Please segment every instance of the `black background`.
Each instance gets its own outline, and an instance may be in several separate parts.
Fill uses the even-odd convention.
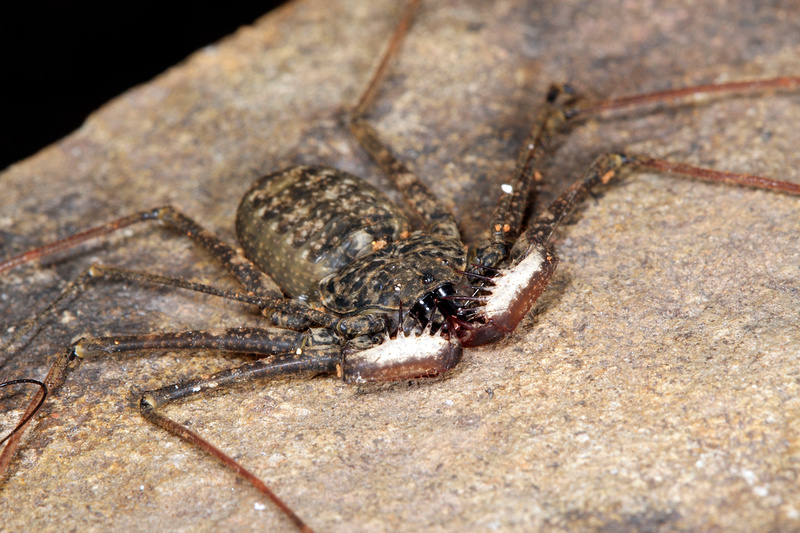
[[[0,169],[29,156],[79,127],[88,114],[127,89],[150,79],[195,51],[250,23],[285,1],[207,3],[199,2],[124,2],[90,0],[60,1],[13,0],[4,3],[0,10],[0,97],[2,101],[2,118],[0,130]]]

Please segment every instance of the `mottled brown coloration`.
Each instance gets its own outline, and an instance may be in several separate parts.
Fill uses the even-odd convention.
[[[231,291],[184,279],[94,264],[69,285],[54,301],[24,324],[1,348],[7,356],[70,300],[81,297],[98,274],[123,281],[155,283],[254,304],[272,324],[303,333],[246,327],[131,335],[87,336],[72,342],[66,353],[68,361],[92,355],[167,350],[217,351],[275,356],[142,393],[138,406],[143,417],[211,455],[262,493],[303,532],[311,528],[259,478],[222,449],[162,412],[168,403],[256,380],[269,380],[289,374],[335,373],[347,382],[396,381],[437,376],[453,368],[461,360],[462,344],[472,347],[498,340],[514,331],[549,280],[556,263],[553,255],[544,252],[545,241],[520,239],[531,244],[515,258],[508,257],[508,248],[500,247],[491,259],[467,250],[453,219],[425,186],[396,159],[363,118],[386,74],[386,68],[405,36],[419,0],[412,0],[391,38],[389,47],[355,111],[351,127],[364,148],[385,170],[424,228],[409,236],[409,223],[384,194],[350,174],[318,167],[298,167],[271,174],[258,181],[244,197],[237,213],[237,233],[244,252],[238,252],[210,231],[169,205],[137,213],[0,261],[0,273],[82,246],[96,237],[108,237],[136,222],[160,221],[207,252],[238,281],[242,291]],[[1,475],[5,475],[31,417],[47,394],[57,392],[34,380],[11,380],[1,387],[24,381],[37,383],[42,387],[16,428],[1,441],[8,442],[0,455]],[[519,172],[510,184],[511,190],[529,190],[532,174]],[[47,382],[62,382],[66,372],[61,360],[52,366]],[[527,203],[513,203],[509,216],[519,220]],[[329,313],[320,312],[316,295]],[[477,263],[468,267],[467,257],[474,257]],[[542,128],[551,134],[548,119]],[[533,153],[531,144],[522,153]],[[374,335],[383,328],[385,336]]]
[[[403,308],[407,312],[426,294],[446,284],[463,284],[464,276],[458,272],[465,270],[467,257],[465,246],[460,241],[420,233],[380,249],[358,261],[352,263],[321,282],[322,302],[328,310],[345,315],[379,312],[394,316]]]
[[[318,286],[320,281],[361,257],[374,251],[376,242],[386,243],[395,241],[408,231],[409,225],[405,215],[382,193],[361,179],[338,170],[313,167],[296,167],[271,174],[258,181],[244,197],[237,212],[237,236],[246,256],[278,283],[286,295],[314,301],[319,298]]]
[[[630,179],[587,204],[579,222],[556,232],[562,264],[537,306],[538,318],[526,321],[506,343],[466,353],[460,370],[444,381],[400,384],[365,394],[331,380],[283,381],[267,389],[247,387],[172,410],[237,453],[302,513],[332,531],[501,530],[794,530],[798,528],[798,334],[798,203],[786,197],[647,175]],[[18,252],[137,207],[174,202],[232,243],[236,203],[259,175],[294,163],[334,165],[387,186],[337,121],[369,77],[374,59],[398,15],[396,2],[306,1],[289,6],[107,105],[72,136],[4,172],[0,227],[4,251]],[[568,80],[596,96],[628,94],[707,81],[779,75],[800,72],[799,8],[793,2],[638,3],[610,1],[480,2],[426,4],[371,120],[445,205],[452,206],[470,244],[481,238],[515,155],[550,81]],[[244,361],[170,354],[97,360],[78,368],[27,442],[0,496],[0,510],[6,529],[243,529],[286,528],[285,520],[227,472],[139,418],[133,392]],[[730,99],[608,120],[593,120],[576,129],[544,176],[537,203],[544,205],[609,146],[796,181],[798,97],[779,94]],[[205,298],[127,286],[121,306],[119,284],[99,285],[38,336],[15,365],[45,373],[53,351],[87,328],[112,333],[219,324],[240,325],[243,313]],[[3,278],[2,315],[15,323],[54,297],[62,284],[95,260],[170,273],[213,282],[226,279],[214,263],[177,239],[143,229],[133,236],[137,249],[112,244],[82,259]]]
[[[379,64],[365,90],[352,112],[350,123],[352,133],[361,145],[387,174],[397,190],[399,190],[406,205],[411,211],[419,216],[425,230],[431,234],[460,239],[461,234],[454,216],[416,175],[410,171],[406,165],[393,154],[391,148],[380,136],[375,128],[367,122],[367,116],[382,86],[388,67],[396,54],[404,36],[408,30],[412,17],[404,16],[397,27]],[[406,7],[406,14],[411,13],[417,9],[420,0],[411,0]]]

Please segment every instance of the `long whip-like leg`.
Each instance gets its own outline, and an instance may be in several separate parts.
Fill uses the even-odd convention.
[[[607,185],[618,178],[622,170],[627,167],[650,169],[673,174],[680,177],[684,177],[739,186],[751,187],[795,195],[800,195],[800,184],[770,179],[759,176],[722,171],[669,162],[664,160],[641,156],[628,155],[621,153],[611,153],[598,157],[585,173],[582,179],[576,182],[551,203],[547,209],[539,215],[520,238],[514,248],[515,252],[520,253],[533,243],[546,244],[556,229],[594,187]]]
[[[268,360],[258,360],[207,376],[145,392],[140,399],[140,410],[145,418],[205,451],[246,480],[267,497],[302,531],[312,531],[266,484],[228,455],[192,431],[157,411],[167,403],[212,390],[216,391],[250,381],[281,376],[314,373],[332,374],[338,371],[341,360],[342,347],[336,337],[324,330],[306,332],[253,328],[232,328],[218,331],[193,331],[144,335],[80,339],[65,350],[51,370],[23,417],[23,422],[7,437],[8,443],[0,457],[0,468],[5,469],[16,451],[25,427],[47,392],[62,383],[70,360],[105,354],[117,354],[159,349],[214,350],[263,354],[279,354]]]
[[[772,91],[796,91],[800,86],[800,77],[780,77],[760,80],[752,80],[694,86],[616,98],[593,103],[575,103],[571,97],[572,89],[568,87],[556,86],[551,87],[534,127],[520,150],[515,173],[503,188],[503,192],[493,215],[489,238],[477,248],[476,259],[483,266],[496,267],[505,259],[509,246],[513,244],[520,230],[534,184],[544,172],[543,157],[552,150],[552,143],[569,127],[591,116],[611,112],[618,112],[662,103],[695,98]],[[636,159],[635,165],[712,181],[724,181],[731,184],[763,188],[796,194],[797,185],[761,177],[706,169],[659,160],[640,157]],[[558,103],[565,92],[568,97],[567,103]],[[524,239],[530,239],[530,232]]]
[[[555,230],[594,187],[608,184],[617,178],[624,168],[651,169],[680,176],[796,195],[800,194],[800,184],[751,175],[703,168],[649,157],[612,153],[599,157],[580,179],[555,199],[514,242],[527,202],[522,198],[530,193],[532,181],[536,179],[544,150],[575,118],[610,110],[624,109],[699,95],[775,90],[794,90],[800,87],[800,77],[785,77],[765,80],[699,86],[621,98],[584,106],[567,107],[556,102],[562,89],[555,87],[549,92],[538,122],[520,153],[516,173],[498,203],[489,237],[476,251],[476,266],[470,274],[479,277],[482,269],[491,269],[498,273],[480,289],[490,294],[481,298],[482,304],[474,309],[479,324],[456,324],[462,343],[466,346],[480,345],[497,340],[513,331],[535,302],[555,271],[557,256],[547,245]],[[510,268],[497,271],[499,264]]]
[[[71,349],[64,350],[50,369],[43,382],[45,388],[40,388],[34,396],[29,404],[18,425],[4,440],[7,441],[5,447],[0,455],[0,475],[5,473],[18,447],[25,430],[28,426],[49,393],[61,385],[65,379],[67,367],[74,356]]]
[[[609,184],[617,178],[623,169],[630,167],[650,168],[669,172],[681,176],[800,195],[800,185],[743,174],[717,171],[686,165],[677,165],[661,160],[618,153],[612,153],[598,157],[580,180],[576,182],[551,203],[550,207],[537,217],[529,227],[519,238],[510,252],[511,267],[500,271],[492,280],[492,285],[485,288],[490,294],[478,311],[483,324],[469,327],[459,334],[464,346],[476,346],[497,340],[515,329],[519,322],[526,316],[553,274],[557,263],[557,255],[546,246],[556,229],[586,196],[593,187]]]
[[[353,110],[350,124],[352,132],[361,145],[388,175],[395,187],[402,195],[405,202],[410,209],[421,217],[429,233],[459,238],[459,231],[454,217],[428,189],[392,152],[373,127],[367,122],[366,115],[377,95],[391,59],[397,51],[408,30],[420,0],[412,0],[406,8],[404,15],[393,34],[388,47],[359,101]]]

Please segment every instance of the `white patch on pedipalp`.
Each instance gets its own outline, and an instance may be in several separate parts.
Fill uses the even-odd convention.
[[[379,345],[358,353],[353,356],[376,364],[387,365],[399,362],[431,358],[439,352],[450,343],[441,335],[420,334],[407,336],[399,335],[393,339],[389,339]]]
[[[491,289],[491,295],[482,310],[485,316],[489,318],[493,316],[507,311],[513,302],[520,296],[520,292],[528,286],[530,281],[542,268],[544,257],[540,250],[534,250],[517,265],[509,269],[502,271],[500,275],[493,279],[494,285]]]

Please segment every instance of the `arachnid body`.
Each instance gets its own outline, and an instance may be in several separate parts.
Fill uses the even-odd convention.
[[[701,524],[704,515],[682,498],[677,505],[665,495],[692,476],[716,488],[732,476],[741,489],[722,489],[715,508],[723,511],[749,504],[756,511],[791,518],[785,507],[793,488],[787,486],[780,465],[763,458],[730,460],[739,444],[727,444],[734,448],[714,448],[717,436],[705,433],[707,426],[716,431],[734,419],[743,440],[754,438],[747,430],[762,429],[760,443],[786,462],[792,452],[780,449],[780,438],[774,436],[791,430],[787,409],[770,409],[774,402],[790,402],[794,393],[788,376],[784,384],[771,374],[757,374],[766,364],[780,364],[797,317],[781,309],[793,309],[792,275],[797,272],[790,235],[796,234],[797,202],[785,197],[668,180],[633,181],[589,208],[582,221],[584,230],[571,229],[561,246],[563,269],[571,258],[575,267],[556,280],[557,291],[540,304],[547,312],[535,329],[518,330],[505,349],[471,351],[466,370],[447,382],[447,391],[425,384],[407,391],[404,385],[380,393],[355,397],[350,389],[317,380],[275,384],[250,400],[254,387],[213,400],[212,413],[200,414],[207,402],[190,402],[181,408],[182,419],[203,421],[196,426],[213,426],[219,418],[258,413],[264,434],[250,435],[258,431],[242,420],[232,441],[254,457],[268,457],[262,473],[288,501],[313,500],[315,523],[376,524],[390,529],[414,517],[431,526],[440,523],[456,528],[459,523],[535,524],[567,516],[569,510],[584,508],[605,522],[615,519],[606,503],[584,502],[570,486],[570,480],[590,476],[593,490],[617,488],[613,500],[624,510],[617,520],[664,521],[690,518],[690,524]],[[264,512],[252,508],[256,497],[247,496],[245,487],[232,482],[223,472],[208,490],[199,479],[208,474],[209,467],[198,466],[203,457],[141,423],[130,408],[135,394],[124,392],[121,398],[110,398],[105,384],[119,379],[129,380],[121,388],[149,389],[198,373],[189,367],[218,363],[170,355],[165,360],[128,357],[83,365],[60,396],[66,405],[51,409],[61,418],[47,418],[33,438],[27,452],[40,456],[63,453],[68,466],[60,487],[46,497],[57,508],[49,517],[65,518],[67,523],[86,524],[85,512],[100,520],[132,520],[137,508],[147,508],[147,516],[139,525],[160,524],[170,512],[159,513],[163,492],[178,491],[163,479],[178,477],[185,481],[194,503],[182,492],[185,506],[181,512],[195,516],[192,505],[205,511],[219,506],[220,491],[235,487],[230,517],[210,519],[218,526],[252,515],[254,520],[264,520]],[[445,199],[449,196],[469,240],[476,243],[499,193],[497,177],[510,169],[514,151],[534,113],[528,113],[530,105],[539,105],[543,91],[538,85],[523,96],[510,96],[525,117],[506,114],[506,125],[499,128],[487,124],[480,111],[460,111],[452,132],[473,129],[473,138],[456,135],[458,142],[449,145],[446,134],[403,145],[399,136],[389,142],[402,153],[419,153],[415,167],[423,177],[434,175],[424,169],[440,156],[444,164],[464,160],[472,167],[463,172],[446,166],[428,182]],[[122,318],[117,325],[113,316],[97,328],[122,334],[159,319],[159,312],[170,315],[169,329],[207,325],[208,317],[199,316],[208,312],[220,325],[242,325],[235,310],[228,316],[202,297],[162,293],[125,284],[124,295],[132,299],[130,308],[119,305],[119,288],[107,289],[118,300],[103,308],[102,291],[77,307],[57,327],[67,329],[74,318],[84,322],[121,307]],[[231,192],[208,181],[179,183],[162,199],[185,205],[180,199],[194,190],[206,195],[192,213],[218,230],[229,227],[238,197],[262,168],[277,168],[266,155],[255,171],[241,160],[239,187]],[[180,154],[197,162],[191,177],[206,181],[216,173],[229,185],[233,173],[213,169],[224,148],[216,148],[219,134],[214,122],[205,123],[217,137],[205,150],[179,136],[173,138],[173,158],[157,158],[159,177],[176,174],[170,165],[180,165]],[[766,115],[756,122],[770,125],[755,135],[769,153],[767,164],[780,159],[790,167],[795,155],[782,150],[779,117],[797,106],[795,97],[771,96],[765,106],[755,106]],[[326,150],[330,158],[320,162],[318,153],[325,154],[326,123],[308,132],[296,160],[349,168],[366,162],[342,164],[355,146],[345,148],[347,157]],[[467,28],[466,42],[474,45],[496,30],[496,21],[516,18],[519,13],[486,12],[479,16],[465,7],[467,20],[457,18],[448,28]],[[655,128],[659,140],[641,145],[650,150],[665,150],[674,160],[680,147],[658,148],[672,134],[691,142],[704,137],[696,123],[690,119],[685,125]],[[186,256],[160,256],[145,263],[161,263],[167,271],[203,256],[169,239],[171,253],[178,246]],[[134,483],[131,463],[144,448],[148,452],[143,463],[152,463],[156,471],[141,491]],[[74,138],[66,154],[49,157],[77,157],[76,152],[88,146],[93,134],[104,134],[105,122],[89,123],[87,132]],[[555,166],[557,177],[577,176],[601,149],[596,149],[585,161],[571,163],[576,146],[564,146],[568,155],[565,167]],[[78,204],[70,224],[74,230],[87,226],[76,217],[105,202],[89,196],[67,197]],[[602,94],[636,91],[615,88],[622,76],[607,72],[593,90]],[[128,152],[120,152],[110,162],[86,171],[101,183],[119,178],[108,167]],[[736,134],[723,132],[727,139],[704,141],[710,146],[699,158],[721,158],[718,150],[736,139]],[[110,264],[143,265],[135,261],[135,253],[112,250],[102,260]],[[101,445],[103,432],[118,428],[111,444],[116,453],[94,455],[86,449]],[[632,299],[648,280],[657,279],[654,294],[643,299],[655,303],[650,307]],[[712,379],[715,371],[725,376],[726,387],[715,390],[718,395],[710,399],[708,388],[696,388]],[[135,199],[111,208],[104,207],[111,214],[155,203],[152,199]],[[25,462],[13,475],[20,478],[35,479],[36,468],[44,468],[38,456],[29,468]],[[446,12],[428,11],[429,22],[414,36],[450,19]],[[727,238],[744,254],[714,254],[717,243]],[[200,264],[187,278],[220,276],[216,267]],[[630,494],[630,485],[652,484],[652,495],[638,499]],[[637,252],[635,248],[647,245],[647,235],[666,235],[663,245]],[[762,499],[771,494],[783,494],[784,500],[762,511]],[[91,263],[58,266],[66,279]],[[651,228],[637,236],[630,226],[633,220],[645,220]],[[107,420],[109,411],[120,410],[125,431]],[[24,497],[2,493],[15,511],[22,508]],[[616,455],[611,438],[622,433],[628,444]],[[398,122],[397,134],[407,138],[418,127]],[[588,287],[582,268],[607,281]],[[674,117],[635,118],[637,128]],[[135,453],[125,453],[127,431],[146,435],[129,443]],[[627,327],[648,315],[655,315],[659,320],[643,327]],[[263,116],[251,119],[265,122],[264,140],[278,134]],[[780,255],[762,248],[766,241],[783,242]],[[548,508],[537,511],[530,509],[530,499],[543,497]],[[772,168],[741,168],[781,178],[781,171]],[[536,77],[564,79],[547,70],[557,65],[536,69]],[[77,442],[78,451],[60,452],[56,443]],[[770,412],[775,422],[758,426],[758,413]],[[118,486],[101,472],[125,472]],[[719,272],[724,290],[712,286],[714,276],[704,276],[709,271]],[[599,339],[591,335],[610,322],[610,334]],[[165,237],[155,235],[152,254],[164,247]],[[414,45],[400,56],[425,58]],[[594,140],[596,122],[578,134]],[[7,289],[8,301],[20,301],[14,284]],[[467,102],[473,97],[468,86],[455,100]],[[205,216],[221,205],[220,223]],[[753,100],[719,104],[753,108]],[[634,141],[647,140],[652,132],[635,131]],[[39,364],[49,360],[51,352],[40,347]],[[485,167],[483,150],[490,150],[493,167]],[[754,283],[731,288],[734,279],[754,280]],[[109,493],[123,493],[127,499],[111,503]],[[205,435],[222,446],[226,434]],[[500,156],[505,127],[510,147]],[[578,286],[577,295],[564,294],[562,287]],[[430,110],[431,119],[447,117],[447,112]],[[488,79],[469,74],[473,87]],[[330,492],[336,492],[339,505],[331,510]],[[750,277],[735,274],[743,261]],[[667,386],[676,382],[685,386],[677,394]],[[32,221],[37,229],[48,225],[40,217]],[[705,239],[688,241],[686,235],[700,233]],[[412,72],[416,65],[399,66],[400,72]],[[71,437],[54,433],[61,428],[71,430]],[[614,267],[603,266],[606,256],[612,256]],[[365,53],[361,61],[369,63],[375,53]],[[85,413],[91,402],[106,403]],[[692,409],[711,409],[693,418]],[[577,18],[592,16],[576,7]],[[328,494],[316,492],[319,484],[328,487]],[[520,33],[510,30],[499,43]],[[93,373],[102,373],[92,391]],[[743,207],[729,207],[744,196]],[[562,493],[550,482],[565,483]],[[767,336],[774,325],[781,335]],[[384,128],[380,114],[371,119]],[[428,147],[447,151],[431,155]],[[753,214],[767,214],[765,218],[744,218]],[[21,319],[29,315],[14,306]],[[743,405],[756,404],[745,415]],[[392,505],[410,505],[394,512]],[[279,128],[289,136],[293,127]],[[577,78],[580,87],[593,86]],[[630,456],[641,462],[631,467]],[[43,200],[31,197],[29,206]],[[86,503],[76,505],[79,493]],[[214,368],[231,366],[226,360]],[[393,96],[391,81],[385,90]],[[395,18],[386,17],[387,29]],[[607,446],[592,446],[598,439]],[[498,510],[498,500],[508,507]],[[548,41],[533,37],[531,43]],[[744,300],[742,309],[732,305]]]

